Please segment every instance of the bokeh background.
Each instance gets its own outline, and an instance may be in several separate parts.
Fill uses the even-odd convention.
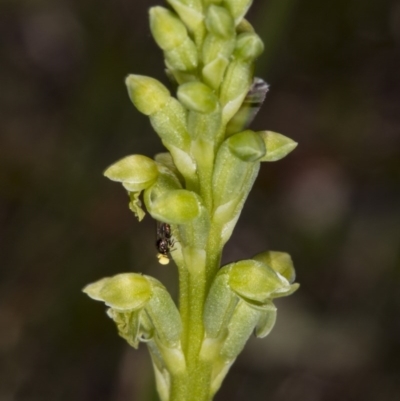
[[[257,75],[269,82],[272,88],[252,128],[279,131],[300,143],[298,149],[281,162],[264,164],[232,238],[225,250],[224,261],[246,258],[265,249],[288,251],[293,257],[301,289],[291,297],[277,301],[279,315],[275,329],[266,340],[251,340],[225,380],[215,401],[231,400],[308,401],[399,401],[400,395],[400,2],[388,0],[256,0],[248,16],[265,42],[265,53],[257,62]],[[132,72],[156,77],[166,83],[161,53],[150,36],[146,10],[162,0],[0,0],[0,401],[148,401],[157,399],[147,349],[131,350],[118,335],[102,304],[91,301],[80,290],[85,284],[120,272],[140,271],[157,277],[176,294],[176,273],[172,267],[160,267],[154,254],[155,224],[148,216],[140,225],[127,207],[127,197],[121,187],[101,177],[103,169],[126,154],[138,153],[151,156],[163,150],[146,117],[133,109],[124,86],[124,76]]]

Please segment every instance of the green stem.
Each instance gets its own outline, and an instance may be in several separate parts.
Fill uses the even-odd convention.
[[[185,374],[179,374],[181,375],[172,376],[171,379],[171,386],[170,401],[187,401],[187,390],[188,392],[187,383],[187,375]]]
[[[189,306],[188,329],[188,340],[186,352],[186,358],[189,371],[191,370],[196,363],[197,357],[200,351],[204,334],[203,317],[203,312],[205,300],[205,293],[206,285],[204,273],[202,272],[199,274],[194,273],[189,273]]]
[[[190,314],[189,297],[189,273],[185,267],[179,266],[179,308],[182,321],[182,349],[185,351],[187,347],[188,339],[188,323]]]
[[[210,284],[210,277],[206,277],[206,263],[209,259],[204,251],[193,248],[187,247],[183,249],[184,261],[184,266],[179,267],[180,279],[180,308],[183,327],[182,342],[182,348],[185,355],[186,363],[186,371],[185,378],[181,377],[175,377],[171,381],[171,386],[170,401],[182,401],[183,382],[186,386],[186,396],[185,401],[209,401],[211,396],[210,394],[211,378],[211,364],[207,361],[200,360],[199,355],[203,342],[204,334],[203,313],[207,290]]]
[[[207,284],[204,270],[198,274],[190,274],[189,282],[190,306],[188,340],[188,344],[186,356],[188,375],[188,391],[186,401],[210,401],[210,390],[211,368],[208,364],[202,363],[199,356],[204,336],[203,313],[206,294]]]
[[[185,401],[211,401],[211,365],[203,363],[197,356],[196,363],[193,369],[189,373],[189,381],[187,398]]]

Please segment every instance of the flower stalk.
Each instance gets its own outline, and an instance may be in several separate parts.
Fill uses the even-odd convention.
[[[154,157],[131,155],[119,160],[105,171],[105,177],[121,183],[128,194],[130,208],[141,221],[147,211],[151,217],[164,224],[164,239],[160,263],[171,256],[179,271],[179,308],[174,302],[163,285],[154,278],[136,273],[125,273],[90,284],[83,290],[93,299],[102,301],[109,307],[108,314],[116,323],[119,334],[136,349],[141,341],[147,345],[152,359],[159,396],[162,401],[210,401],[251,334],[261,338],[269,334],[275,324],[276,310],[273,299],[293,293],[297,288],[292,260],[287,253],[266,251],[251,258],[220,267],[222,250],[231,235],[262,163],[281,160],[298,145],[292,140],[272,131],[256,132],[247,128],[263,101],[268,88],[264,81],[253,76],[254,61],[263,52],[263,43],[244,16],[251,4],[251,0],[168,0],[170,9],[159,6],[150,9],[150,26],[154,39],[163,52],[167,74],[176,87],[175,96],[160,82],[150,77],[131,74],[126,80],[129,97],[137,109],[147,116],[167,151]]]

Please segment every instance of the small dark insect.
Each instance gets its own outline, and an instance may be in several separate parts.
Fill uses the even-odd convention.
[[[157,222],[157,234],[156,247],[158,251],[158,255],[157,256],[160,264],[166,265],[170,262],[169,255],[171,249],[174,245],[174,241],[172,238],[172,233],[170,225],[166,223]]]

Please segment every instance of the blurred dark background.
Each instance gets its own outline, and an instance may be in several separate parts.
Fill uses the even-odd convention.
[[[287,251],[293,256],[301,288],[294,296],[277,301],[279,316],[275,329],[266,340],[252,339],[230,372],[215,400],[324,401],[399,401],[400,395],[400,2],[387,0],[256,0],[248,16],[265,42],[266,51],[257,64],[257,75],[269,82],[272,88],[252,128],[278,131],[299,142],[299,147],[284,160],[264,165],[223,258],[228,261],[245,258],[267,249]],[[163,150],[147,119],[132,107],[123,84],[128,72],[149,75],[165,81],[162,56],[149,34],[147,9],[162,0],[1,0],[0,9],[0,401],[137,401],[156,400],[150,361],[144,345],[137,352],[128,348],[105,313],[105,307],[88,299],[80,290],[86,283],[125,271],[138,271],[155,276],[176,293],[175,269],[157,264],[154,245],[155,227],[149,216],[140,225],[127,207],[127,197],[120,186],[102,177],[102,170],[118,159],[133,152],[151,156]]]

